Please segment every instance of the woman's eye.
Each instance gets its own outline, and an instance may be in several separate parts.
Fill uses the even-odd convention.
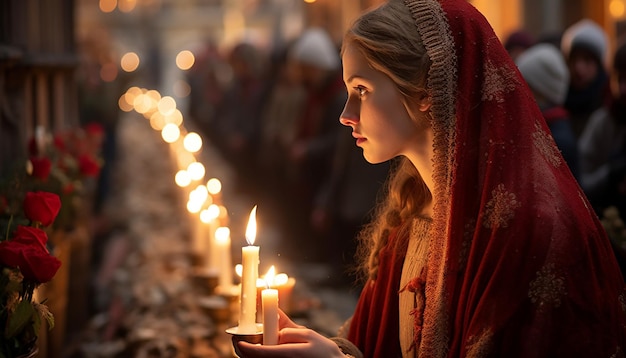
[[[362,86],[358,86],[354,88],[359,95],[360,97],[364,96],[367,92],[366,88]]]

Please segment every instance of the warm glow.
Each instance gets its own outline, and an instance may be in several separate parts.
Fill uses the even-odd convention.
[[[109,13],[113,11],[114,11],[117,6],[117,0],[100,0],[99,3],[99,7],[102,12]]]
[[[289,279],[288,275],[284,273],[278,273],[274,278],[274,283],[273,281],[274,286],[280,286],[284,285],[288,283]]]
[[[241,264],[237,264],[235,267],[235,271],[238,276],[241,277],[242,275],[242,266]]]
[[[202,222],[207,223],[211,222],[219,217],[219,207],[214,204],[210,204],[208,208],[202,211],[200,215]],[[230,230],[229,233],[230,235]]]
[[[195,200],[190,199],[187,203],[187,210],[191,213],[198,213],[202,209],[202,205],[203,203],[201,201]]]
[[[307,3],[314,3],[317,1],[315,0],[303,0]]]
[[[207,187],[210,194],[215,195],[221,192],[222,185],[219,179],[215,178],[211,178],[207,183]]]
[[[219,207],[220,211],[219,217],[221,218],[219,219],[226,220],[228,217],[228,211],[225,206],[220,205]]]
[[[118,7],[120,11],[126,13],[130,12],[135,9],[135,8],[137,4],[137,0],[119,0],[119,2]]]
[[[193,180],[200,180],[205,177],[204,176],[206,172],[205,168],[203,164],[199,162],[193,162],[187,167],[187,171],[189,172],[192,179]]]
[[[184,51],[179,52],[177,56],[176,57],[176,64],[178,68],[182,70],[186,70],[190,69],[193,65],[195,61],[195,58],[192,52],[187,50],[182,50]]]
[[[230,229],[227,227],[218,227],[215,232],[215,238],[216,242],[221,243],[228,243],[228,242],[230,238]]]
[[[187,82],[183,80],[177,80],[173,85],[173,91],[176,96],[181,98],[189,96],[191,92],[191,87],[188,82]]]
[[[174,112],[168,115],[164,115],[164,119],[166,123],[170,123],[174,124],[178,126],[182,126],[183,120],[182,112],[179,111],[181,110],[175,109]]]
[[[187,187],[191,182],[191,177],[187,171],[185,170],[180,170],[176,173],[175,177],[175,181],[178,186],[182,188],[183,187]]]
[[[626,6],[625,8],[624,0],[612,0],[609,5],[609,11],[610,13],[613,18],[622,18],[624,15],[626,11]]]
[[[121,57],[120,64],[122,69],[127,72],[131,72],[135,71],[138,67],[140,62],[139,56],[134,52],[128,52]]]
[[[133,110],[133,105],[127,101],[127,94],[123,94],[119,99],[118,101],[118,105],[121,110],[125,112],[129,112]]]
[[[264,277],[265,285],[268,288],[274,286],[275,271],[275,267],[272,265]]]
[[[205,185],[198,185],[190,194],[190,200],[194,200],[199,201],[203,204],[209,197],[208,192]]]
[[[161,131],[167,123],[166,124],[165,117],[158,111],[151,114],[150,119],[150,126],[155,130]]]
[[[184,138],[183,143],[185,149],[190,152],[194,153],[199,151],[202,147],[202,139],[198,133],[193,132],[189,132]]]
[[[256,221],[256,216],[257,206],[255,205],[252,210],[250,214],[246,230],[245,235],[246,240],[249,245],[253,245],[255,241],[256,237],[257,226]]]
[[[137,95],[134,99],[133,104],[135,109],[138,113],[143,114],[149,112],[153,107],[153,102],[152,98],[144,93]]]
[[[165,116],[169,116],[173,114],[176,109],[176,101],[170,96],[165,96],[161,98],[161,99],[158,103],[158,110]]]
[[[174,124],[166,124],[163,128],[161,132],[162,137],[165,142],[170,143],[174,143],[180,136],[180,131],[179,127]]]
[[[107,82],[111,82],[115,80],[117,76],[118,72],[118,70],[116,64],[112,63],[106,63],[104,64],[103,64],[100,70],[100,76],[103,81]]]

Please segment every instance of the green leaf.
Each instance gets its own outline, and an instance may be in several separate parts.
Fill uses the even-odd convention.
[[[33,305],[28,301],[21,301],[17,306],[14,312],[9,316],[8,323],[6,329],[6,338],[12,338],[24,330],[27,325],[32,324],[33,316],[35,312]]]

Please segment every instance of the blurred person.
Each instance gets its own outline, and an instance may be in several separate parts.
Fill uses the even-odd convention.
[[[196,60],[190,70],[187,72],[186,79],[191,89],[189,96],[189,100],[188,111],[190,119],[197,125],[199,129],[213,141],[215,141],[216,131],[213,129],[217,121],[216,116],[221,103],[222,103],[227,82],[226,73],[228,73],[228,67],[218,50],[216,44],[209,40],[202,49],[196,56]]]
[[[288,167],[292,174],[290,180],[291,198],[290,211],[293,215],[292,228],[297,232],[295,237],[314,237],[318,234],[312,230],[309,220],[313,206],[313,199],[330,171],[332,158],[341,129],[337,121],[346,99],[346,90],[341,77],[339,50],[327,32],[320,28],[310,28],[303,32],[296,40],[288,54],[290,60],[295,67],[295,76],[306,92],[301,112],[296,119],[294,137],[289,149]],[[313,238],[308,241],[313,246],[306,250],[306,256],[314,260],[321,258],[318,246]]]
[[[504,46],[506,50],[514,61],[519,55],[532,46],[536,43],[534,36],[529,32],[523,29],[518,30],[513,32],[508,36],[504,42]]]
[[[332,167],[321,190],[317,193],[311,218],[313,228],[319,232],[322,239],[320,243],[326,255],[331,270],[326,284],[349,288],[354,286],[351,267],[357,248],[357,237],[364,225],[371,221],[375,206],[381,194],[390,169],[390,162],[379,163],[375,165],[368,163],[363,157],[362,150],[354,145],[354,138],[344,133],[338,143],[332,159]]]
[[[601,357],[622,355],[626,342],[625,286],[606,233],[553,141],[543,116],[521,75],[485,18],[467,0],[393,0],[359,17],[345,35],[342,50],[344,78],[349,94],[340,122],[348,128],[367,161],[374,164],[398,158],[399,162],[390,178],[386,196],[377,209],[374,219],[361,235],[364,251],[360,261],[366,281],[351,321],[347,322],[347,335],[332,339],[295,323],[280,313],[278,345],[256,345],[238,342],[243,357],[384,357]]]
[[[216,131],[212,137],[225,158],[230,162],[237,173],[236,189],[252,195],[257,191],[253,179],[256,174],[256,155],[258,148],[261,116],[260,115],[267,88],[264,82],[266,74],[266,59],[262,51],[253,44],[243,42],[235,45],[229,54],[227,59],[233,74],[232,80],[225,91],[223,99],[216,115],[217,123],[210,129]]]
[[[516,63],[522,75],[528,84],[545,119],[556,143],[574,176],[578,181],[579,171],[577,140],[571,125],[568,112],[562,106],[564,102],[569,84],[569,72],[563,56],[559,49],[550,44],[542,43],[529,48],[517,58]]]
[[[561,37],[561,49],[567,62],[570,73],[570,84],[564,105],[569,112],[575,135],[579,138],[591,113],[602,105],[606,97],[608,87],[608,77],[606,68],[608,49],[608,39],[604,30],[596,23],[588,19],[584,19],[567,28]]]
[[[602,215],[604,209],[610,206],[616,206],[622,215],[626,214],[626,46],[623,42],[614,54],[611,75],[611,97],[609,102],[592,114],[583,132],[578,144],[580,153],[581,165],[581,185],[598,215]]]

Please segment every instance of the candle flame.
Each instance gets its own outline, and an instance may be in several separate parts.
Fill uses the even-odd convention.
[[[245,234],[246,240],[249,245],[253,245],[255,241],[257,228],[256,219],[256,214],[257,206],[255,205],[251,211],[248,223]]]
[[[275,269],[276,268],[272,265],[266,274],[264,278],[265,282],[265,286],[269,289],[270,287],[274,285]]]
[[[242,269],[242,264],[237,264],[235,267],[235,271],[238,276],[241,277],[242,277],[242,273],[243,267]]]
[[[289,279],[288,275],[284,273],[278,273],[274,278],[274,286],[281,286],[287,284]]]

